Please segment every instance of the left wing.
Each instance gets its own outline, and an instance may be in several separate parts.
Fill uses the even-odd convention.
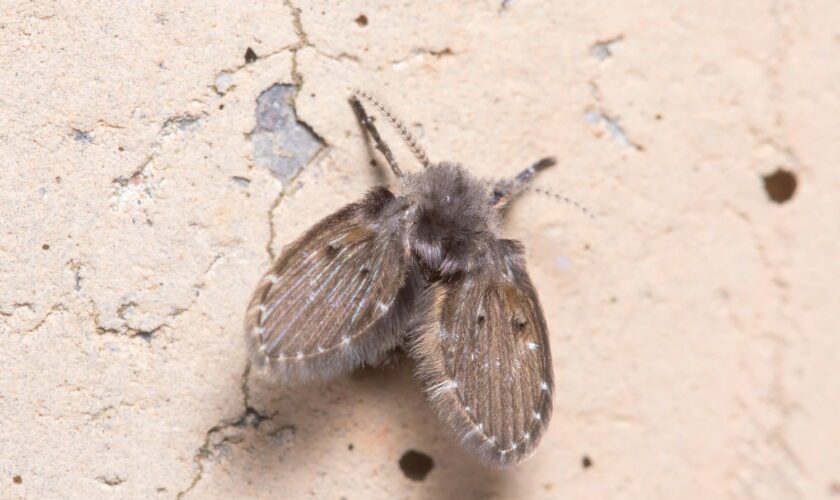
[[[402,341],[402,323],[414,301],[413,295],[418,288],[403,236],[403,228],[398,216],[399,200],[382,186],[371,191],[362,199],[325,218],[284,249],[255,291],[247,311],[245,330],[254,365],[286,383],[328,378],[350,370],[364,363],[374,363]]]

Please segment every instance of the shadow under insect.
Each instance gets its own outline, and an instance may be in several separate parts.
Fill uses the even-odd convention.
[[[395,478],[404,479],[407,488],[418,488],[422,498],[471,498],[504,497],[510,472],[489,469],[476,462],[464,451],[428,405],[421,386],[413,375],[415,364],[398,349],[380,365],[364,367],[328,382],[279,387],[256,376],[250,376],[250,402],[256,414],[264,419],[253,422],[253,430],[246,433],[239,444],[247,453],[226,463],[238,469],[235,475],[250,483],[264,484],[267,489],[276,481],[282,483],[284,478],[329,475],[331,485],[349,488],[361,481],[393,485]],[[313,485],[317,497],[335,491]]]

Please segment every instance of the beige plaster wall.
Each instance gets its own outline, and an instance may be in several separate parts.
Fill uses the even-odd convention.
[[[304,2],[212,2],[1,2],[0,11],[0,497],[5,498],[678,498],[840,498],[840,200],[840,4],[832,0],[626,1]],[[541,155],[556,154],[561,165],[539,177],[538,185],[570,196],[601,215],[597,222],[547,197],[527,196],[511,212],[505,232],[524,241],[551,332],[557,386],[553,424],[533,459],[510,471],[487,471],[460,450],[426,404],[409,362],[357,373],[322,386],[282,389],[264,383],[247,369],[241,325],[248,297],[271,257],[306,227],[380,182],[346,100],[350,85],[374,90],[419,133],[433,159],[460,160],[479,176],[510,176]],[[296,120],[269,133],[267,150],[256,152],[257,98],[276,83],[300,88],[289,109],[324,142],[298,159],[304,169],[273,174],[266,161],[291,157],[278,143]],[[763,179],[782,168],[798,182],[792,198],[782,204],[770,200]],[[408,478],[397,463],[409,448],[428,454],[435,464],[423,481]],[[406,168],[417,168],[399,147]]]

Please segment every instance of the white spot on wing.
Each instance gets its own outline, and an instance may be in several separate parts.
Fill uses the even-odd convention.
[[[303,359],[304,355],[304,353],[300,351],[296,354],[297,359]]]
[[[548,392],[549,390],[549,388],[548,384],[544,381],[542,381],[540,385],[541,390]]]
[[[534,419],[540,422],[542,417],[540,413],[536,412],[534,412],[533,415]]]
[[[390,304],[386,304],[381,302],[378,302],[377,305],[378,309],[383,313],[386,313],[390,308]]]
[[[536,350],[539,347],[538,344],[529,341],[526,345],[527,345],[528,349],[532,350]]]
[[[429,390],[431,400],[432,399],[436,399],[440,397],[447,392],[452,391],[458,387],[457,381],[450,379],[439,383],[433,386]]]
[[[344,345],[348,345],[350,341],[350,339],[348,336],[344,336],[343,338],[342,336],[342,344]]]
[[[506,260],[505,262],[505,269],[506,267],[505,278],[509,281],[514,281],[514,278],[513,273],[508,262]]]

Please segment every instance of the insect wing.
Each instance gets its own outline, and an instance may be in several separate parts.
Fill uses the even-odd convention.
[[[399,218],[394,216],[395,196],[384,187],[371,190],[362,201],[347,206],[318,223],[285,249],[259,284],[250,303],[246,317],[246,334],[254,363],[285,383],[328,378],[347,371],[363,363],[372,363],[400,342],[399,333],[392,327],[394,320],[388,317],[391,312],[398,313],[399,307],[394,307],[405,279],[409,263]]]
[[[418,321],[412,327],[410,353],[417,361],[419,374],[425,383],[429,399],[439,414],[461,438],[464,446],[491,465],[501,467],[518,463],[534,450],[550,418],[552,409],[553,374],[546,325],[536,292],[526,272],[522,249],[518,243],[508,240],[497,240],[480,269],[452,281],[435,283],[425,292],[418,304]]]

